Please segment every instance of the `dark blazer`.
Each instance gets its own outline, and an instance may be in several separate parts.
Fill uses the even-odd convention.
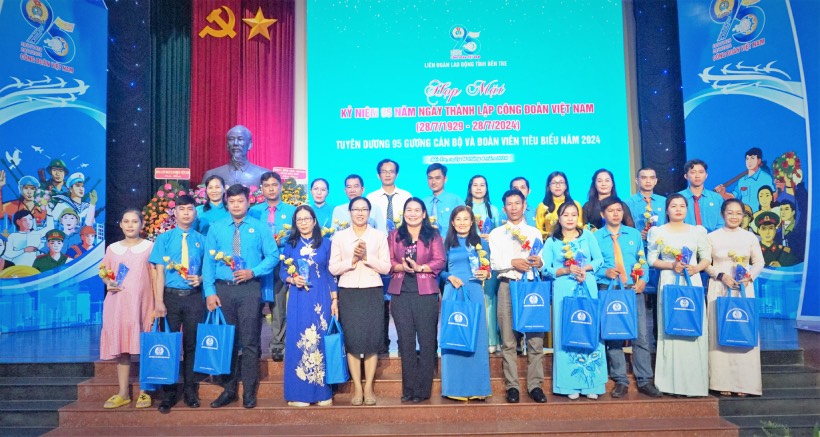
[[[429,243],[429,247],[424,245],[420,240],[417,243],[417,249],[416,260],[417,264],[428,266],[433,272],[424,272],[416,274],[418,285],[420,295],[425,295],[434,294],[439,292],[438,281],[438,275],[444,268],[446,264],[446,257],[441,236],[436,234],[433,240]],[[400,294],[402,283],[406,273],[404,272],[393,272],[392,269],[395,265],[403,263],[405,250],[405,246],[402,241],[398,238],[398,230],[393,230],[388,237],[388,243],[390,251],[391,263],[391,279],[388,288],[388,293],[393,294]]]

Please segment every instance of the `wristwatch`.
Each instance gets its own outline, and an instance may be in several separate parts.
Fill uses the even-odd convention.
[[[724,273],[720,273],[716,276],[716,280],[721,281],[722,281],[722,279],[724,275]]]

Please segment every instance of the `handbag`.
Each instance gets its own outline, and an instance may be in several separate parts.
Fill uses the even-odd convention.
[[[439,338],[439,348],[467,352],[475,352],[478,333],[481,306],[477,303],[472,302],[464,286],[457,288],[453,288],[451,293],[445,292],[444,298],[441,303],[441,322]]]
[[[674,283],[663,286],[663,305],[664,331],[666,335],[696,337],[702,335],[703,325],[704,291],[703,287],[697,286],[692,286],[690,277],[685,274],[676,274]],[[678,285],[682,275],[685,279],[686,285]]]
[[[717,308],[716,312],[718,336],[718,342],[720,346],[747,348],[753,348],[758,346],[759,328],[757,303],[756,299],[746,297],[744,290],[739,290],[739,297],[732,297],[730,288],[728,297],[717,297]]]
[[[634,290],[625,289],[622,281],[618,277],[611,280],[608,289],[602,293],[599,292],[600,333],[603,340],[627,340],[636,339],[638,335],[638,324],[636,298]],[[617,284],[621,285],[617,290],[613,287]]]
[[[524,279],[509,282],[510,288],[512,312],[513,330],[524,333],[529,332],[549,332],[551,324],[549,283],[542,281],[536,272],[532,281]]]
[[[324,337],[324,346],[326,366],[325,373],[325,383],[330,384],[342,384],[348,381],[349,377],[349,372],[344,342],[344,335],[340,323],[334,315],[331,319]]]
[[[140,371],[139,381],[141,385],[158,384],[174,384],[178,382],[180,365],[182,342],[182,332],[171,332],[166,318],[163,318],[164,324],[164,333],[158,330],[159,318],[155,318],[151,331],[140,333]]]
[[[195,371],[211,375],[229,374],[231,370],[232,352],[235,339],[235,326],[226,323],[222,309],[218,307],[213,311],[209,312],[204,323],[198,324],[197,333],[197,344],[195,352],[194,365]]]
[[[585,283],[577,283],[573,295],[564,297],[562,304],[561,344],[563,348],[572,348],[587,351],[592,351],[596,349],[599,343],[599,325],[598,304],[592,297]]]

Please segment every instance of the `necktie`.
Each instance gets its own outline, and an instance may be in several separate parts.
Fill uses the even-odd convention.
[[[651,202],[652,198],[650,197],[645,197],[643,198],[649,207],[651,208]]]
[[[431,215],[436,218],[437,221],[438,219],[438,212],[437,205],[439,201],[438,197],[433,197],[432,202],[431,211]]]
[[[267,222],[270,224],[274,223],[275,221],[276,206],[269,206],[269,212]]]
[[[388,201],[387,208],[386,219],[389,223],[393,221],[393,208],[392,199],[394,195],[395,197],[395,193],[393,194],[385,194],[387,197]]]
[[[699,199],[703,196],[693,196],[694,212],[695,217],[696,225],[702,225],[701,210],[700,211]]]
[[[625,284],[627,283],[627,277],[625,269],[623,255],[620,247],[617,238],[619,234],[611,234],[613,242],[613,248],[615,263],[615,268],[618,272],[622,282]]]
[[[240,232],[240,227],[241,223],[236,223],[232,243],[233,254],[236,256],[241,256]]]
[[[187,233],[183,231],[182,236],[181,262],[182,266],[187,269],[189,266],[189,256],[187,238]]]

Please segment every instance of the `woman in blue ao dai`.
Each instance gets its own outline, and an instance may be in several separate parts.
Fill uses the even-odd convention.
[[[594,271],[601,267],[603,258],[596,240],[591,233],[579,227],[579,211],[575,203],[563,203],[558,210],[558,222],[546,242],[542,254],[544,264],[543,273],[555,279],[553,290],[553,313],[554,323],[553,334],[555,341],[553,364],[553,393],[567,395],[571,399],[578,399],[581,393],[591,399],[596,399],[606,391],[605,385],[608,378],[604,344],[600,339],[596,348],[591,352],[573,348],[567,348],[561,345],[563,299],[569,296],[585,296],[587,290],[592,299],[598,299],[598,293]],[[577,254],[583,254],[586,259],[583,265],[574,264],[572,260],[577,259]]]
[[[332,394],[330,386],[325,383],[324,335],[328,328],[331,316],[338,316],[336,283],[328,269],[331,243],[322,237],[315,213],[310,206],[302,205],[297,208],[292,220],[292,228],[299,232],[292,232],[283,248],[280,276],[289,286],[289,296],[287,302],[287,328],[285,341],[284,382],[284,397],[290,406],[306,407],[313,402],[321,406],[332,405]]]

